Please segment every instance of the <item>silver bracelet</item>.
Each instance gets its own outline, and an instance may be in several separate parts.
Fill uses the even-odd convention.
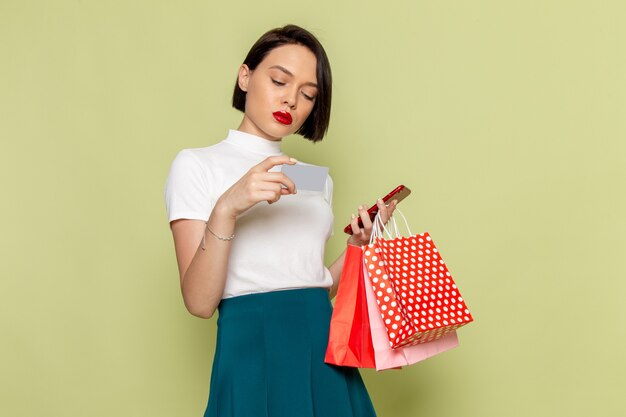
[[[208,226],[208,222],[205,222],[206,228],[210,233],[218,239],[222,241],[231,241],[235,236],[234,232],[229,238],[228,236],[227,238],[219,236],[212,231]],[[203,233],[202,242],[202,250],[205,250],[205,233]]]

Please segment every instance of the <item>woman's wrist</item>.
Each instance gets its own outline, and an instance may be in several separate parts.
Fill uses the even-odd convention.
[[[348,238],[347,243],[348,245],[357,246],[359,247],[362,246],[368,242],[366,242],[364,243],[353,235],[352,235]]]
[[[233,215],[232,213],[225,204],[220,204],[219,199],[211,213],[206,223],[206,228],[215,234],[226,237],[231,236],[234,232],[236,221],[236,215]]]
[[[236,219],[238,214],[227,204],[227,202],[220,197],[217,201],[212,211],[212,217],[214,212],[220,219],[220,221],[225,220],[232,219],[234,222]]]
[[[226,242],[233,240],[235,236],[234,232],[236,219],[228,214],[229,213],[216,204],[206,222],[201,242],[201,246],[202,250],[206,250],[206,239],[214,239]]]

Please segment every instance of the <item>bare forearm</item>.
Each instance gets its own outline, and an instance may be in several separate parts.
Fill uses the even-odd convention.
[[[371,238],[372,226],[372,221],[368,212],[366,206],[360,205],[358,211],[358,216],[352,215],[351,225],[352,233],[347,241],[347,245],[351,245],[361,247],[368,244]],[[329,268],[331,274],[333,278],[333,285],[330,291],[330,299],[334,298],[336,294],[345,259],[346,251],[344,250],[340,256],[335,260]],[[385,205],[382,199],[378,199],[377,204],[381,220],[385,224],[394,211],[397,204],[397,200],[393,200],[389,206]],[[359,227],[358,219],[361,219],[363,227]]]
[[[285,155],[268,157],[254,166],[220,196],[215,205],[207,222],[208,228],[196,221],[191,223],[182,223],[185,228],[174,231],[174,236],[181,280],[181,290],[186,307],[194,315],[205,318],[212,317],[222,298],[227,276],[228,263],[232,242],[217,237],[227,238],[233,234],[237,217],[258,203],[265,202],[272,204],[280,199],[283,195],[296,194],[297,190],[294,183],[287,176],[280,172],[268,172],[275,166],[287,164],[291,165],[296,164],[296,160]],[[204,249],[200,243],[204,239]]]
[[[227,275],[228,259],[233,242],[219,240],[204,228],[204,251],[200,242],[189,267],[185,273],[182,283],[182,293],[186,307],[194,315],[204,318],[210,318],[214,313],[223,295]],[[235,227],[235,218],[229,215],[216,205],[208,220],[208,227],[217,235],[227,237],[233,234]]]
[[[341,254],[328,268],[330,272],[333,279],[333,284],[331,288],[329,296],[331,300],[335,297],[344,263],[346,253],[345,249]]]

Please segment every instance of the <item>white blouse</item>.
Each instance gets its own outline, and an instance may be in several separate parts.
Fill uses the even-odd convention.
[[[277,203],[260,202],[245,212],[237,218],[228,266],[226,283],[222,299],[247,294],[297,288],[318,287],[331,288],[333,279],[329,271],[324,265],[324,247],[332,232],[333,217],[332,208],[333,183],[329,174],[323,192],[300,190],[294,195],[283,195]],[[280,149],[281,141],[273,141],[251,134],[231,129],[225,139],[214,145],[206,147],[182,149],[173,160],[164,188],[167,217],[169,222],[181,218],[207,221],[217,199],[252,167],[270,155],[283,155]],[[279,165],[269,171],[280,171]]]

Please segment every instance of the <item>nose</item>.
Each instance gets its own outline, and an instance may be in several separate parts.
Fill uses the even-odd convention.
[[[287,91],[285,91],[285,94],[283,98],[282,102],[288,106],[292,109],[296,109],[296,104],[297,98],[296,100],[297,95],[297,91],[294,87],[294,89],[290,89]]]

